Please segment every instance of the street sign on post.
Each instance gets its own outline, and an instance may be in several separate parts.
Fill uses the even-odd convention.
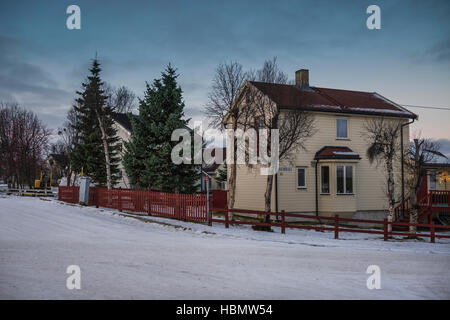
[[[210,226],[212,225],[211,216],[210,208],[209,193],[209,176],[206,172],[202,171],[205,175],[206,188],[207,200],[207,213],[208,225]]]

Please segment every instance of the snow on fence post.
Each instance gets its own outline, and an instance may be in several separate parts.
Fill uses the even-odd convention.
[[[431,221],[430,226],[430,241],[431,243],[435,243],[435,228],[434,221]]]
[[[339,235],[339,216],[337,213],[335,216],[334,236],[335,237],[333,238],[338,239]]]
[[[384,241],[387,241],[388,239],[388,223],[386,217],[383,221],[384,233]]]
[[[284,234],[285,234],[285,212],[283,209],[281,212],[281,233]]]
[[[228,207],[226,207],[225,210],[225,227],[228,228],[229,228],[229,222],[228,211]]]

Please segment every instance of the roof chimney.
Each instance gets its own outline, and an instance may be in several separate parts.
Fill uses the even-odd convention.
[[[307,69],[301,69],[295,72],[295,78],[296,86],[302,89],[310,88],[309,87],[309,70]]]

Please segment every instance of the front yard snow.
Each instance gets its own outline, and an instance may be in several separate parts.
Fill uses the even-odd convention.
[[[287,229],[284,236],[277,227],[272,233],[254,231],[248,226],[224,228],[223,223],[210,226],[142,215],[132,215],[114,210],[65,204],[55,200],[47,201],[31,197],[0,197],[0,298],[27,299],[262,299],[450,299],[450,277],[448,270],[450,263],[450,242],[440,238],[436,244],[419,241],[382,241],[381,236],[349,233],[340,233],[340,240],[333,240],[333,233]],[[66,289],[66,270],[69,265],[79,265],[81,272],[81,290]],[[369,290],[366,286],[368,265],[378,265],[381,270],[381,290]]]

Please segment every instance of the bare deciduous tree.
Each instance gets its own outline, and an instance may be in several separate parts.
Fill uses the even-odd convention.
[[[388,199],[388,213],[387,218],[389,222],[393,222],[394,207],[396,202],[395,195],[394,168],[394,161],[400,149],[400,140],[399,138],[402,127],[400,121],[392,120],[387,120],[384,118],[378,118],[367,121],[364,126],[366,139],[369,145],[367,153],[370,163],[376,160],[384,164],[386,172],[386,178],[387,184],[386,195]],[[392,225],[389,223],[388,231],[392,232]]]
[[[211,120],[213,127],[224,129],[225,120],[232,125],[228,128],[234,131],[240,129],[255,128],[255,114],[259,112],[264,121],[264,125],[269,131],[267,138],[269,143],[267,147],[271,150],[271,140],[270,129],[280,129],[280,156],[287,157],[303,143],[304,139],[313,133],[313,122],[310,115],[299,111],[289,111],[285,113],[289,117],[280,117],[280,111],[277,105],[271,110],[264,109],[267,97],[256,94],[257,90],[249,90],[245,95],[245,101],[236,101],[245,80],[284,84],[288,83],[288,76],[278,68],[276,56],[272,59],[265,61],[261,69],[244,72],[242,66],[236,62],[218,65],[213,82],[212,89],[209,95],[209,101],[206,107],[206,113]],[[233,143],[233,150],[227,150],[232,151],[234,158],[229,170],[229,189],[228,208],[234,208],[237,173],[237,143]],[[268,176],[266,195],[266,210],[270,212],[271,192],[273,176]]]
[[[121,86],[117,88],[114,87],[109,84],[104,84],[104,93],[106,97],[106,105],[110,107],[116,112],[123,113],[128,113],[133,111],[136,107],[135,101],[137,96],[128,88],[124,86]]]
[[[67,157],[67,162],[64,167],[65,172],[66,176],[66,182],[68,186],[75,183],[76,179],[76,174],[72,182],[71,178],[74,173],[70,159],[70,155],[74,148],[75,144],[79,142],[80,134],[75,128],[77,121],[77,116],[75,111],[72,107],[67,114],[67,120],[62,127],[58,129],[58,134],[60,138],[57,144],[55,152],[60,154],[64,157],[68,156]]]
[[[43,164],[43,157],[49,146],[48,140],[50,135],[50,131],[33,112],[20,107],[15,103],[0,103],[0,167],[4,168],[4,174],[9,186],[14,187],[23,187],[27,185],[31,188]]]
[[[302,110],[289,109],[282,109],[265,95],[260,91],[255,88],[250,88],[248,98],[250,102],[251,116],[249,126],[255,129],[258,135],[258,145],[267,146],[267,150],[258,150],[261,155],[267,156],[266,162],[268,167],[276,165],[272,161],[272,153],[273,149],[272,140],[272,130],[278,130],[279,139],[278,156],[278,161],[283,161],[292,162],[296,153],[301,150],[306,150],[305,145],[306,140],[315,134],[314,116],[310,113]],[[264,196],[265,209],[266,213],[271,211],[272,197],[272,191],[274,178],[274,174],[268,174],[266,181],[266,188]],[[267,74],[274,75],[273,70],[263,70],[266,68],[276,68],[276,65],[266,62],[263,69],[260,74]],[[267,134],[265,143],[261,143],[258,129],[266,129]],[[275,101],[279,100],[276,97],[278,93],[275,89],[270,95]],[[264,216],[265,222],[270,222],[270,215]],[[286,78],[277,76],[277,79]]]
[[[418,201],[422,199],[416,198],[423,178],[426,178],[426,173],[425,164],[432,162],[439,157],[446,158],[446,156],[439,151],[440,147],[439,143],[432,140],[417,137],[410,143],[410,147],[405,156],[405,168],[407,172],[408,179],[406,180],[409,191],[409,197],[411,206],[410,223],[414,224],[418,224],[418,212],[420,208]],[[416,225],[411,225],[409,228],[410,233],[415,233],[417,229]]]
[[[227,116],[231,125],[231,129],[236,130],[238,127],[238,119],[242,118],[243,109],[234,106],[233,104],[245,79],[245,74],[243,71],[242,65],[236,62],[228,62],[230,63],[221,64],[216,68],[215,75],[212,82],[212,87],[208,97],[208,102],[205,109],[207,115],[211,120],[211,125],[216,128],[224,129],[224,125],[225,117]],[[234,208],[236,185],[237,163],[236,159],[237,151],[235,142],[233,153],[234,160],[230,167],[229,172],[228,183],[229,187],[228,208]]]
[[[285,73],[280,70],[278,66],[276,56],[270,60],[266,60],[264,63],[262,68],[257,70],[251,70],[247,72],[246,79],[250,81],[257,81],[269,83],[288,84],[288,77]]]

